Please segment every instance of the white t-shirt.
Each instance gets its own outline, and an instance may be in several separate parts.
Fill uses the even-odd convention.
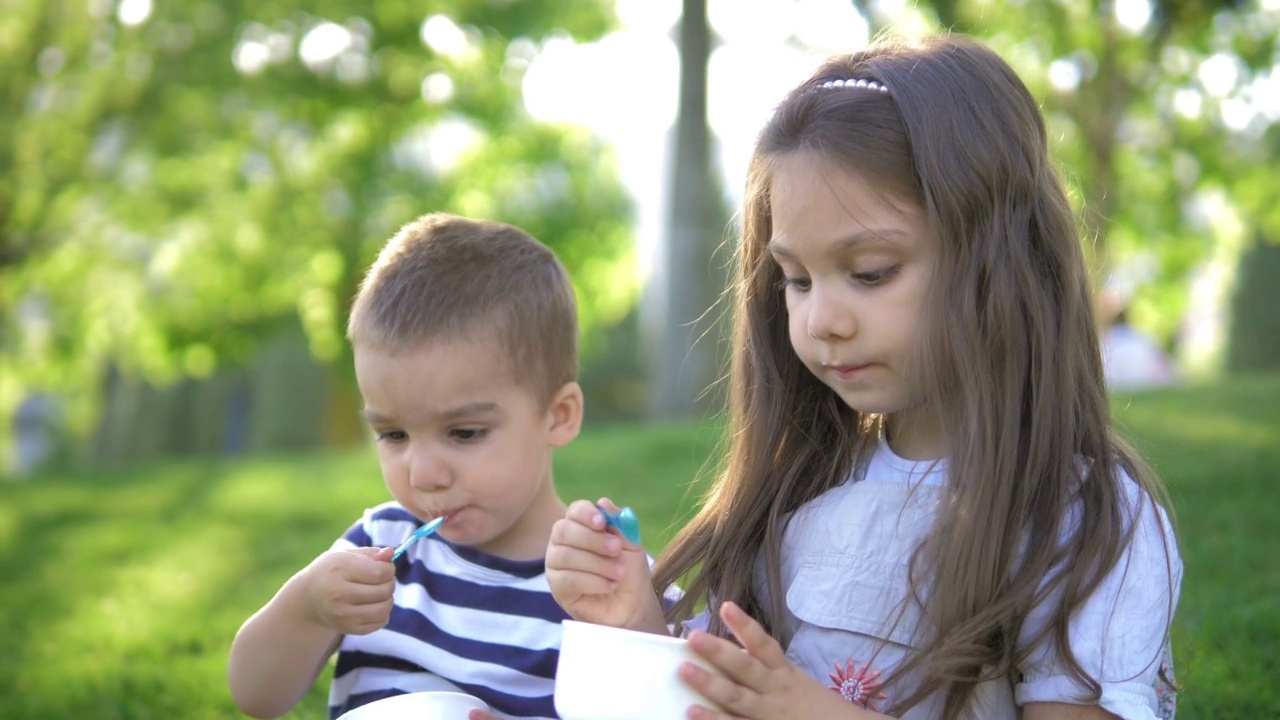
[[[1172,360],[1156,343],[1128,325],[1112,325],[1103,335],[1101,342],[1106,382],[1110,388],[1140,388],[1167,385],[1176,381],[1176,374]]]
[[[904,601],[910,591],[907,567],[913,552],[930,531],[945,490],[945,465],[940,462],[912,462],[899,457],[882,441],[861,480],[846,482],[799,508],[786,529],[781,556],[781,586],[786,598],[781,640],[789,659],[805,672],[844,693],[846,698],[870,709],[887,709],[917,677],[885,689],[879,683],[912,652],[921,615],[918,605]],[[1157,514],[1136,483],[1125,477],[1129,517],[1138,524],[1132,542],[1111,572],[1071,620],[1069,635],[1076,660],[1102,687],[1101,707],[1125,720],[1170,717],[1172,698],[1158,693],[1161,662],[1167,659],[1167,632],[1180,587],[1182,567],[1170,525],[1162,510]],[[970,718],[1013,718],[1026,702],[1083,702],[1087,691],[1075,684],[1050,647],[1036,647],[1010,681],[999,679],[980,684],[966,712]],[[907,720],[938,718],[944,697],[940,692],[902,715]],[[1019,636],[1023,644],[1044,624],[1050,606],[1041,606],[1031,613]],[[685,625],[705,627],[705,614]],[[765,587],[756,587],[760,597],[766,597]]]

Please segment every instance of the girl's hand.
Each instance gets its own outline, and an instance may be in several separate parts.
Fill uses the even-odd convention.
[[[384,627],[389,620],[393,602],[395,569],[390,560],[395,548],[358,547],[350,549],[329,551],[319,556],[295,578],[301,584],[304,619],[341,634],[364,635]]]
[[[715,720],[723,718],[783,719],[800,717],[857,719],[877,716],[854,705],[801,670],[788,660],[779,644],[754,620],[733,603],[724,602],[719,615],[743,646],[739,647],[729,641],[701,631],[693,631],[688,638],[689,647],[724,675],[718,676],[692,663],[684,663],[678,672],[683,681],[706,698],[724,709],[722,713],[702,706],[691,706],[687,716],[692,720]]]
[[[493,714],[485,710],[475,709],[470,709],[468,716],[468,720],[503,720],[498,716]]]
[[[595,504],[579,499],[566,509],[566,516],[554,525],[546,556],[547,579],[553,596],[559,605],[576,620],[644,631],[666,633],[666,627],[659,601],[651,586],[651,578],[647,555],[642,547],[629,543],[614,529],[608,528],[604,518]],[[598,503],[613,513],[619,509],[605,497]]]

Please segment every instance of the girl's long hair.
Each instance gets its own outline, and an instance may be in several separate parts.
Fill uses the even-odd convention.
[[[883,418],[852,410],[803,366],[789,343],[781,273],[764,248],[771,237],[770,174],[776,158],[799,152],[815,152],[832,167],[848,170],[925,212],[938,257],[911,381],[947,434],[948,493],[928,539],[911,558],[912,600],[923,603],[925,635],[888,683],[914,672],[924,679],[894,703],[899,713],[939,691],[945,692],[944,718],[958,717],[980,682],[1009,676],[1036,642],[1053,641],[1070,673],[1097,696],[1101,687],[1079,665],[1068,643],[1068,620],[1117,563],[1137,523],[1119,478],[1123,470],[1145,491],[1143,513],[1167,504],[1163,488],[1135,452],[1116,435],[1111,422],[1088,278],[1075,216],[1049,156],[1043,115],[1023,83],[1000,57],[973,41],[951,35],[912,45],[886,43],[828,62],[783,100],[760,135],[749,172],[736,274],[730,289],[733,319],[726,448],[719,476],[699,513],[666,548],[655,569],[655,589],[679,581],[687,592],[669,613],[669,622],[685,621],[701,601],[735,601],[777,636],[783,614],[779,551],[789,512],[849,479],[868,460],[879,440]],[[1048,602],[1053,613],[1039,636],[1019,645],[1019,632],[1032,606]],[[889,89],[822,88],[824,81],[872,79]],[[1074,505],[1084,520],[1070,527],[1062,523]],[[727,632],[713,612],[711,631]],[[766,575],[755,576],[761,558]]]

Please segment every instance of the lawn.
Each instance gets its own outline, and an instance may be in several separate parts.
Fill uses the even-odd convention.
[[[0,483],[0,716],[7,718],[220,718],[236,716],[223,682],[227,649],[237,626],[290,575],[325,547],[366,507],[386,498],[371,450],[239,461],[187,460],[101,475],[46,477],[20,484]],[[1117,397],[1119,421],[1172,487],[1187,570],[1175,633],[1179,678],[1184,688],[1179,718],[1280,717],[1280,691],[1272,680],[1280,670],[1280,457],[1280,376]],[[704,463],[717,435],[709,425],[593,428],[557,456],[557,482],[565,498],[611,496],[636,508],[652,551],[664,544],[697,500],[698,488],[690,483]],[[324,718],[324,678],[290,718]]]

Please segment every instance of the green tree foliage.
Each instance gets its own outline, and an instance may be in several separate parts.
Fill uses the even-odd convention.
[[[342,335],[348,301],[377,249],[400,225],[425,211],[447,210],[516,223],[555,248],[575,276],[585,333],[617,322],[636,301],[627,199],[604,147],[583,131],[538,124],[525,113],[521,93],[523,71],[549,37],[590,39],[609,29],[613,13],[607,0],[564,4],[553,0],[299,0],[156,2],[137,0],[3,0],[0,21],[0,419],[32,388],[54,389],[64,397],[73,427],[91,428],[105,367],[158,384],[210,375],[217,367],[247,359],[260,339],[301,322],[315,357],[332,362],[346,353]]]
[[[1144,255],[1155,270],[1140,297],[1142,308],[1160,308],[1141,318],[1163,339],[1172,335],[1187,303],[1187,278],[1221,239],[1205,210],[1227,204],[1244,224],[1280,236],[1280,207],[1274,200],[1274,168],[1280,160],[1280,107],[1280,7],[1256,0],[1089,0],[1018,0],[1010,3],[981,0],[937,0],[929,3],[938,26],[978,35],[1009,59],[1043,103],[1049,122],[1055,157],[1061,160],[1070,189],[1082,212],[1088,244],[1100,283],[1109,272]]]

